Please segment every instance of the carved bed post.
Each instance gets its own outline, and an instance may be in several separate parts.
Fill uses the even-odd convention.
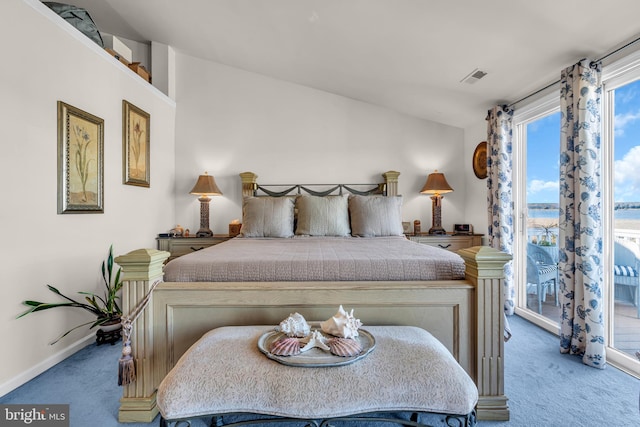
[[[385,180],[387,196],[398,196],[398,178],[401,172],[393,171],[389,171],[382,174]]]
[[[136,381],[123,387],[123,393],[118,416],[119,422],[152,422],[158,413],[156,405],[156,391],[161,379],[154,374],[154,369],[153,338],[153,308],[150,302],[146,309],[133,325],[131,340],[132,354],[135,360],[136,376]],[[162,279],[164,261],[169,257],[170,253],[151,249],[140,249],[114,259],[122,270],[121,277],[123,281],[122,294],[122,310],[125,315],[130,314],[145,296],[154,282]]]
[[[247,197],[254,196],[257,188],[257,180],[258,176],[252,172],[244,172],[239,174],[241,178],[242,186],[242,193],[243,197]]]
[[[509,420],[509,408],[504,390],[504,293],[503,289],[504,275],[504,265],[513,258],[508,254],[489,247],[478,246],[458,251],[465,261],[466,268],[465,273],[466,279],[472,282],[476,287],[475,314],[476,323],[474,334],[476,338],[475,380],[479,390],[479,400],[477,406],[478,420]]]

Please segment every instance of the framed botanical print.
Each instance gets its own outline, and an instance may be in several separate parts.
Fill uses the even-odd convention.
[[[57,104],[58,118],[58,214],[77,213],[104,213],[103,181],[104,177],[103,162],[104,120],[59,100]]]
[[[150,115],[141,109],[123,99],[123,184],[146,187],[150,187]]]

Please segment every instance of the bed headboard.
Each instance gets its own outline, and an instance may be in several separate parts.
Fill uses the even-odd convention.
[[[304,193],[316,196],[323,196],[346,193],[361,195],[368,195],[379,194],[387,196],[394,196],[398,195],[398,178],[401,172],[393,171],[388,171],[382,174],[384,182],[376,184],[272,184],[260,185],[257,181],[258,175],[252,172],[246,172],[240,173],[242,184],[242,193],[243,197],[257,196],[262,195],[266,196],[279,197],[289,195],[296,195]]]

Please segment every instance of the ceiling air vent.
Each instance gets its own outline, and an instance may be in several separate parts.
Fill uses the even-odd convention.
[[[477,68],[470,73],[466,76],[459,82],[464,82],[470,84],[472,84],[476,82],[485,76],[487,73]]]

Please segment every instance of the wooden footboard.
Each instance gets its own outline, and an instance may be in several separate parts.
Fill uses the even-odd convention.
[[[324,320],[334,314],[340,304],[351,310],[367,325],[403,325],[418,326],[429,331],[447,347],[477,384],[480,398],[477,407],[478,419],[508,420],[509,412],[503,381],[503,267],[511,256],[487,247],[476,247],[459,251],[466,264],[466,280],[421,282],[305,282],[179,283],[160,282],[154,291],[151,302],[134,326],[132,349],[136,361],[137,381],[124,387],[119,414],[119,422],[151,422],[158,413],[155,401],[157,387],[181,355],[206,332],[216,327],[261,324],[275,325],[296,310],[310,320]],[[123,268],[123,311],[128,314],[146,294],[154,282],[162,280],[162,266],[169,253],[145,248],[119,257],[115,261]]]

